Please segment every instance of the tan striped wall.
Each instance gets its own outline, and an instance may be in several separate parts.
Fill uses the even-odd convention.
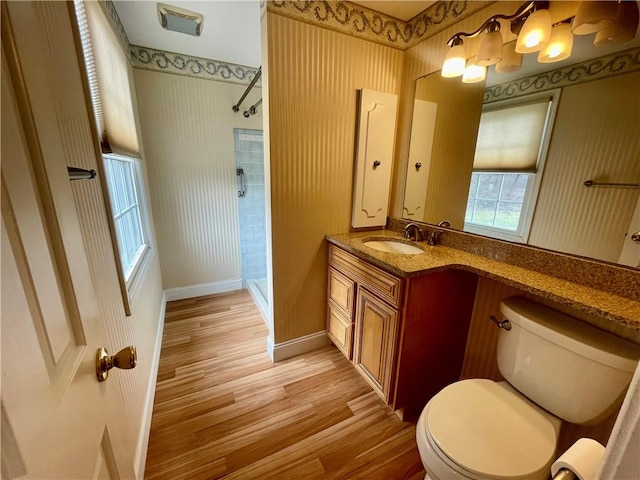
[[[640,182],[640,137],[637,130],[640,101],[640,73],[636,72],[563,88],[557,113],[535,214],[528,244],[613,262],[617,262],[639,194],[637,189],[596,187],[586,188],[582,183],[589,179],[607,182]]]
[[[147,161],[152,202],[165,289],[232,280],[241,278],[241,264],[233,128],[262,129],[261,113],[245,119],[241,112],[235,114],[231,108],[243,94],[245,86],[138,69],[134,69],[135,81]],[[243,106],[253,105],[260,97],[260,88],[255,88],[244,101]]]
[[[350,225],[357,90],[364,88],[400,94],[403,56],[401,51],[296,21],[267,12],[269,88],[271,191],[275,343],[325,330],[326,286],[326,249],[324,237],[327,233],[349,231]]]

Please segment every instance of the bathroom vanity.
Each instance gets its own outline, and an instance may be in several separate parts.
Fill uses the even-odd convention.
[[[444,246],[429,246],[424,242],[410,242],[394,231],[382,230],[375,232],[361,232],[326,236],[329,243],[327,309],[327,328],[328,336],[378,394],[396,410],[402,410],[404,419],[415,420],[428,400],[445,386],[460,379],[479,277],[487,277],[588,314],[600,316],[613,333],[622,326],[626,331],[637,332],[640,328],[640,302],[482,256]],[[425,252],[414,255],[381,251],[367,246],[370,240],[405,242],[420,248]]]
[[[469,272],[454,270],[436,272],[429,275],[407,276],[394,275],[333,244],[329,248],[327,330],[330,338],[378,394],[396,410],[403,409],[406,417],[417,417],[419,410],[429,398],[442,388],[460,377],[470,319],[474,301],[477,277]]]

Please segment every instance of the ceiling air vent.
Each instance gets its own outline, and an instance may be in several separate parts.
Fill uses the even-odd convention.
[[[203,15],[198,13],[174,6],[161,3],[157,3],[157,7],[160,23],[162,27],[168,30],[200,37],[203,25]]]

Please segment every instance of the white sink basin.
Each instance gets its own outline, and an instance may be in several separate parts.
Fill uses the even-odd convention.
[[[424,250],[416,246],[399,241],[391,240],[370,240],[362,242],[366,246],[380,251],[392,253],[407,254],[411,255],[424,253]]]

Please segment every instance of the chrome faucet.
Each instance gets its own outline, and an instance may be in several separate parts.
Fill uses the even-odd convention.
[[[428,240],[428,245],[433,246],[437,245],[442,232],[437,230],[435,230],[431,232],[431,233]],[[446,221],[442,220],[444,221],[439,222],[437,226],[443,228],[447,228],[451,227],[450,222]]]
[[[404,238],[411,238],[415,241],[423,241],[423,232],[417,224],[413,223],[410,223],[405,226],[404,231]]]

